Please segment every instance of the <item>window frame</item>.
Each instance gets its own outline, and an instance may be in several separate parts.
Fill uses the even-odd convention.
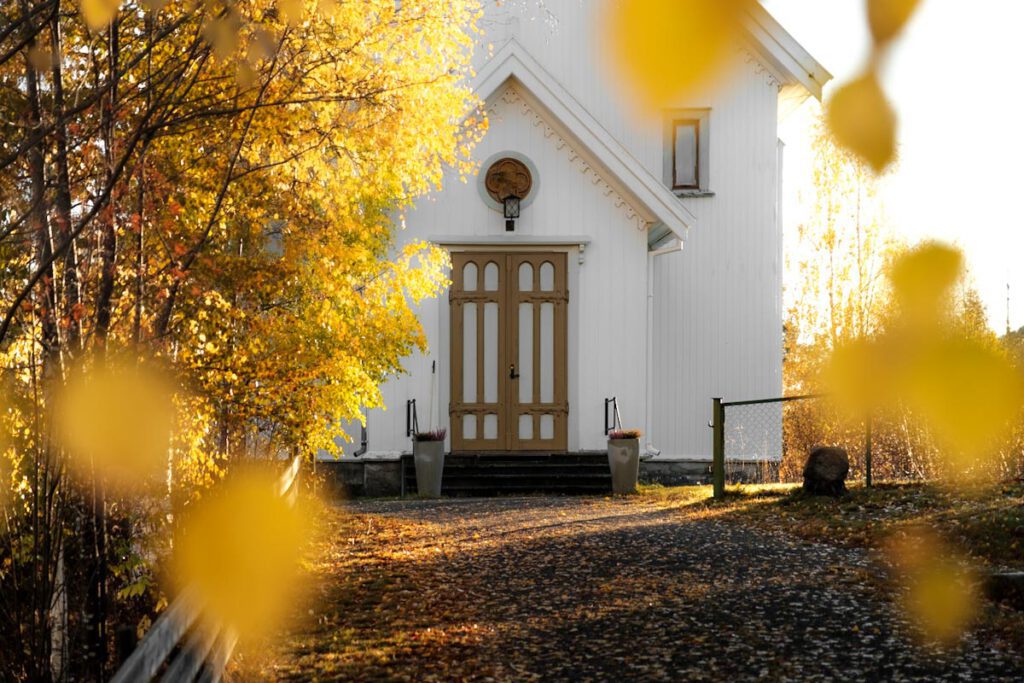
[[[673,190],[699,190],[701,186],[700,160],[701,148],[701,119],[687,119],[673,118],[671,125],[672,134],[671,149],[671,177]],[[679,167],[677,155],[678,149],[678,132],[681,127],[692,127],[694,131],[693,177],[695,182],[691,184],[681,184],[677,182],[679,175]]]
[[[673,192],[683,195],[691,195],[710,194],[710,108],[691,108],[666,110],[664,114],[663,159],[663,181]],[[693,125],[695,129],[695,174],[696,184],[676,185],[676,148],[678,128],[681,125]]]

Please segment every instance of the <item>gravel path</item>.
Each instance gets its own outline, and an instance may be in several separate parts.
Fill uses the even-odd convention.
[[[1024,680],[1024,657],[985,632],[969,633],[956,648],[944,651],[919,646],[878,578],[885,572],[863,551],[801,542],[750,528],[710,513],[697,517],[639,501],[552,497],[527,497],[479,500],[359,502],[336,510],[340,522],[332,532],[329,554],[317,568],[320,595],[303,626],[295,630],[262,674],[292,680],[837,680]]]

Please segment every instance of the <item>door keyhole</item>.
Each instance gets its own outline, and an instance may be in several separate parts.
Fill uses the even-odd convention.
[[[510,373],[509,375],[510,379],[518,379],[520,376],[516,369],[515,364],[510,364]]]

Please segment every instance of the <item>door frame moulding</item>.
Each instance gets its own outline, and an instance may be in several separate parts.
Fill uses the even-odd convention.
[[[575,236],[555,237],[524,235],[509,236],[501,235],[487,235],[474,237],[458,236],[438,236],[428,238],[431,243],[446,248],[449,252],[462,251],[483,251],[496,250],[512,253],[519,252],[550,251],[571,253],[574,248],[577,252],[577,261],[580,266],[584,263],[586,248],[593,242],[589,236]]]

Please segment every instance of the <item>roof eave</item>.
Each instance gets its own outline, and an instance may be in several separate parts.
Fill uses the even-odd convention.
[[[753,46],[781,81],[783,89],[803,90],[807,94],[802,97],[812,96],[820,101],[826,84],[833,78],[832,74],[822,65],[788,33],[776,19],[759,3],[755,1],[750,8],[744,28]],[[794,92],[789,95],[790,100],[801,97]]]

